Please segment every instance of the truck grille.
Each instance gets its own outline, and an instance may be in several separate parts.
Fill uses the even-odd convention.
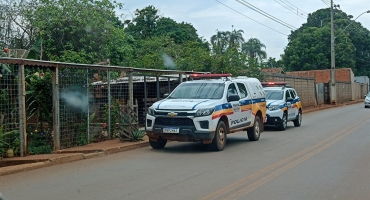
[[[193,120],[189,118],[173,118],[165,117],[167,118],[161,117],[159,117],[155,119],[155,123],[154,125],[171,126],[194,126]]]

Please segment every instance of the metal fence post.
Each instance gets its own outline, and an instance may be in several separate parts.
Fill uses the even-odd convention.
[[[144,74],[144,116],[146,116],[147,110],[147,86],[146,77]]]
[[[19,113],[19,124],[20,150],[20,154],[22,157],[26,155],[27,145],[26,121],[26,114],[25,101],[26,95],[25,86],[25,82],[24,65],[18,65],[18,83],[19,81],[18,88],[18,93],[19,101],[18,99]]]
[[[59,106],[59,82],[58,78],[59,76],[58,69],[58,65],[55,69],[53,69],[52,78],[52,82],[53,102],[53,134],[54,150],[60,150],[60,129]]]
[[[132,126],[132,112],[134,111],[133,106],[133,97],[134,99],[133,94],[133,73],[131,70],[129,73],[129,114],[128,112],[129,120],[129,125],[130,129],[129,129],[130,131],[129,136],[131,137],[132,128],[131,124]]]
[[[108,133],[109,139],[112,139],[111,128],[111,93],[110,76],[110,72],[111,71],[107,70],[107,74],[108,88]]]
[[[168,93],[169,95],[171,90],[170,83],[170,77],[168,77]]]
[[[156,77],[156,91],[157,101],[161,100],[160,99],[160,92],[159,89],[160,91],[159,87],[160,89],[159,80],[159,76],[157,72]]]
[[[91,139],[90,136],[90,113],[89,96],[89,71],[90,70],[86,69],[86,91],[87,99],[86,97],[87,101],[87,141],[89,144]]]
[[[132,109],[133,103],[133,73],[131,70],[129,73],[129,103],[130,109]]]

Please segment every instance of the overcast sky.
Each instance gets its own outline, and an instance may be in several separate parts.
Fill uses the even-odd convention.
[[[197,30],[198,35],[205,38],[209,41],[210,37],[215,34],[217,30],[222,31],[231,31],[233,26],[237,30],[242,29],[244,32],[244,38],[247,40],[252,37],[257,38],[266,46],[267,57],[280,58],[280,54],[282,54],[288,42],[287,37],[290,33],[291,29],[272,20],[247,7],[246,5],[253,6],[274,17],[292,27],[299,28],[306,20],[307,13],[311,13],[319,9],[326,8],[330,4],[330,0],[237,0],[167,0],[117,0],[125,5],[121,11],[129,19],[132,13],[137,9],[141,9],[147,6],[152,5],[159,9],[161,16],[171,18],[178,22],[186,22],[192,24]],[[339,4],[341,10],[355,18],[365,11],[370,10],[370,0],[336,0],[333,4]],[[356,21],[361,22],[363,26],[370,30],[370,12],[360,16]],[[244,2],[244,5],[238,2]]]

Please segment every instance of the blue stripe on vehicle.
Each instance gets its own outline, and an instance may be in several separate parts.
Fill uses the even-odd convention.
[[[280,101],[281,100],[276,100],[272,102],[267,105],[268,107],[273,103],[278,102],[276,101]]]
[[[221,110],[225,109],[232,108],[232,105],[229,103],[225,103],[223,104],[222,104],[215,106],[215,111]]]
[[[253,99],[253,103],[257,103],[264,102],[267,100],[264,98],[256,98],[258,99]]]
[[[196,106],[207,101],[209,101],[209,99],[204,101],[203,101],[196,104],[191,108],[194,109],[195,109]]]
[[[162,103],[166,100],[161,101],[158,105],[157,108],[158,110],[159,108],[159,107],[161,104]]]

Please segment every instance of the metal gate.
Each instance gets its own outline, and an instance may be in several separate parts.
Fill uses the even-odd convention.
[[[324,83],[324,98],[325,104],[330,104],[330,90],[329,83]]]

